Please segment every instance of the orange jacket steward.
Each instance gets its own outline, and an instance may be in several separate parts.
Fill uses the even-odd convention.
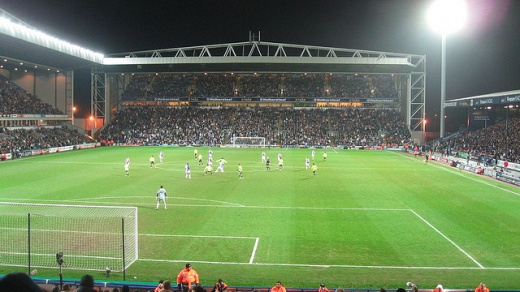
[[[184,290],[191,290],[192,288],[192,284],[194,284],[198,285],[199,283],[199,276],[197,272],[193,269],[192,268],[191,264],[187,263],[185,269],[181,270],[177,277],[177,284],[180,288],[181,284]]]

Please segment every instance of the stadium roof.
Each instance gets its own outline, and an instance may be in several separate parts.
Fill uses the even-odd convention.
[[[106,56],[42,33],[6,12],[0,9],[0,51],[3,58],[13,66],[17,66],[23,62],[26,67],[48,67],[60,70],[71,70],[91,67],[106,73],[141,72],[145,73],[168,72],[180,73],[185,72],[237,72],[278,73],[295,72],[318,73],[374,73],[409,74],[420,64],[424,62],[425,56],[383,52],[288,44],[262,42],[259,37],[245,42],[143,51],[122,53]]]
[[[5,11],[0,9],[0,51],[5,62],[14,66],[23,62],[26,67],[33,67],[37,66],[41,69],[44,67],[55,69],[68,70],[79,68],[90,67],[103,62],[103,55],[78,46],[48,35],[28,25]]]
[[[520,90],[516,90],[512,91],[508,91],[488,94],[468,97],[461,98],[457,99],[449,100],[445,102],[445,107],[465,107],[480,106],[503,105],[508,105],[518,103],[520,103]]]
[[[311,73],[382,73],[409,74],[424,60],[424,56],[360,50],[266,42],[251,40],[246,42],[176,48],[115,54],[105,58],[103,63],[105,72],[127,72],[131,71],[152,72],[235,72],[268,73],[304,72]]]

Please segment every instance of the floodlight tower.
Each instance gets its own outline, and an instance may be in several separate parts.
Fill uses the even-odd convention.
[[[466,20],[467,12],[466,4],[464,0],[436,0],[430,7],[428,11],[428,20],[432,28],[440,33],[442,37],[441,68],[441,93],[440,116],[440,138],[444,137],[445,125],[445,118],[444,105],[446,98],[446,35],[461,29]]]

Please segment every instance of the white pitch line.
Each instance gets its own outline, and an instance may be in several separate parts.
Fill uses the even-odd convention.
[[[171,234],[139,234],[139,236],[143,236],[162,237],[179,237],[198,238],[214,238],[233,239],[259,239],[256,237],[236,236],[219,236],[199,235],[189,235]]]
[[[76,200],[68,200],[72,202],[78,201],[79,202],[87,201],[91,200],[97,203],[106,203],[104,202],[99,202],[96,200],[101,199],[114,199],[141,198],[145,198],[147,199],[152,198],[156,199],[152,196],[123,196],[125,197],[119,196],[115,196],[117,197],[102,197],[88,198],[84,198]],[[209,202],[218,203],[239,207],[245,207],[244,205],[223,201],[207,199],[194,198],[180,197],[175,197],[171,198],[170,196],[169,200],[185,200],[202,201]],[[179,204],[175,204],[175,205],[180,206]]]
[[[342,207],[338,208],[328,207],[315,207],[281,206],[248,206],[232,203],[221,201],[201,199],[191,198],[179,198],[175,197],[169,199],[179,199],[196,200],[217,202],[227,205],[212,205],[208,204],[204,205],[188,204],[171,204],[170,207],[196,207],[207,208],[205,207],[214,208],[233,208],[256,209],[279,209],[290,210],[294,209],[299,210],[334,211],[408,211],[411,209],[405,208],[354,208]],[[154,204],[129,202],[127,203],[111,201],[112,202],[98,201],[96,200],[100,198],[82,198],[84,199],[70,200],[36,200],[39,202],[59,202],[88,203],[106,204],[129,205],[133,207],[145,206],[155,206]],[[9,198],[9,202],[19,202],[30,201],[34,203],[35,199],[15,199]],[[150,198],[150,196],[133,196],[137,198]],[[123,197],[110,197],[113,198],[129,198],[132,196],[125,196]],[[8,198],[0,198],[0,199],[5,200]],[[75,204],[70,206],[76,206]]]
[[[257,248],[258,248],[259,238],[257,237],[255,241],[255,243],[252,254],[250,259],[249,264],[252,264],[254,260]]]
[[[294,264],[272,263],[256,263],[234,262],[201,261],[182,259],[184,260],[174,260],[152,259],[139,259],[139,261],[152,262],[179,263],[184,263],[186,262],[204,264],[231,265],[243,265],[266,266],[274,266],[297,267],[329,268],[352,268],[375,269],[384,269],[423,270],[481,270],[481,268],[475,267],[439,267],[417,266],[382,266],[384,265],[376,266],[350,265],[341,265],[333,264],[329,265],[317,264]],[[485,270],[505,270],[520,271],[520,267],[489,267]]]
[[[486,268],[482,265],[470,255],[459,246],[453,241],[436,228],[430,223],[418,214],[413,210],[410,209],[410,211],[414,214],[429,226],[439,234],[453,245],[460,251],[470,259],[482,269],[484,269]]]
[[[329,210],[334,211],[332,210],[343,211],[397,211],[407,211],[410,209],[398,208],[357,208],[341,207],[337,208],[329,207],[308,207],[300,206],[302,207],[294,206],[247,206],[246,208],[269,209],[283,209],[310,210]]]

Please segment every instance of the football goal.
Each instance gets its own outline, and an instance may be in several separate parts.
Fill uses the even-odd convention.
[[[137,207],[109,207],[61,205],[25,204],[0,202],[0,265],[11,266],[38,267],[45,268],[58,266],[57,259],[57,253],[63,253],[62,269],[93,270],[104,270],[108,267],[111,271],[120,272],[124,271],[138,259],[138,234]]]
[[[232,147],[237,148],[265,148],[265,137],[233,137],[232,140]]]

